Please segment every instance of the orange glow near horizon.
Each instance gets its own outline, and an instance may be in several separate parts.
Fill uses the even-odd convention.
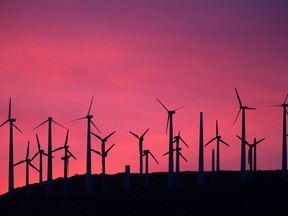
[[[254,138],[266,138],[257,148],[258,169],[267,170],[281,169],[282,131],[282,108],[267,106],[282,103],[287,94],[287,50],[288,46],[287,13],[288,5],[286,1],[251,1],[181,1],[118,1],[101,2],[95,1],[12,1],[5,0],[0,2],[1,26],[0,45],[1,49],[0,58],[1,91],[0,96],[0,124],[7,120],[9,99],[12,98],[12,117],[17,119],[15,123],[24,133],[14,130],[14,163],[25,159],[27,144],[30,140],[30,158],[37,152],[36,133],[38,134],[42,147],[47,153],[47,124],[32,130],[50,116],[57,122],[69,129],[69,148],[78,160],[70,158],[69,176],[86,173],[86,141],[87,119],[71,122],[71,120],[86,116],[92,96],[94,100],[91,110],[94,122],[100,130],[101,135],[92,126],[92,131],[104,137],[116,130],[106,143],[107,148],[115,143],[106,160],[106,173],[111,174],[124,172],[125,165],[130,165],[133,173],[139,173],[138,140],[128,132],[132,131],[140,136],[149,127],[143,142],[143,149],[149,149],[160,163],[149,162],[149,172],[168,172],[168,157],[163,155],[168,149],[168,136],[165,132],[167,112],[157,101],[157,96],[169,110],[185,105],[183,109],[177,110],[174,116],[174,136],[180,131],[189,148],[183,147],[182,153],[189,162],[180,161],[181,170],[194,171],[198,169],[199,126],[200,112],[203,112],[204,126],[204,144],[215,136],[215,123],[218,119],[220,136],[231,146],[220,145],[220,170],[240,170],[240,141],[235,135],[241,135],[241,115],[233,126],[239,106],[234,89],[236,87],[244,105],[257,108],[246,112],[246,130],[248,142],[252,142]],[[8,192],[8,162],[9,126],[5,125],[0,128],[0,194]],[[63,177],[63,151],[56,151],[53,160],[53,178]],[[54,149],[64,145],[66,130],[54,124],[52,128]],[[25,164],[14,167],[15,187],[25,186]],[[215,142],[204,148],[204,171],[210,171],[212,150],[216,148]],[[92,153],[92,174],[101,174],[101,156]],[[98,139],[92,136],[92,148],[100,152],[101,143]],[[30,183],[38,182],[38,173],[31,168],[30,175]],[[47,176],[47,160],[44,156],[43,181]],[[38,168],[39,157],[32,162]]]

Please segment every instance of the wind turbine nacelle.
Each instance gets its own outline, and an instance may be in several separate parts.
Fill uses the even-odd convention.
[[[93,115],[88,115],[85,117],[89,119],[93,118]]]
[[[148,154],[149,152],[149,150],[144,150],[143,152],[144,154]]]
[[[17,120],[14,118],[10,118],[9,121],[11,122],[15,122]]]
[[[172,111],[168,111],[168,114],[175,114],[175,111],[173,109]]]

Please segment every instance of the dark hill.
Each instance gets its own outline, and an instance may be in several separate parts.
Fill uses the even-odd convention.
[[[167,173],[151,173],[149,176],[149,188],[144,188],[144,177],[137,174],[131,174],[131,186],[130,190],[125,190],[124,185],[124,173],[120,173],[113,175],[107,175],[107,184],[106,191],[102,192],[100,186],[100,175],[93,175],[93,193],[89,195],[84,193],[85,183],[85,175],[78,175],[74,176],[69,179],[69,194],[64,197],[62,188],[63,182],[62,177],[53,181],[54,195],[47,199],[45,183],[41,188],[38,184],[30,185],[30,193],[29,198],[25,197],[25,187],[15,189],[15,194],[14,198],[8,198],[6,193],[0,197],[0,215],[51,215],[55,216],[62,215],[118,215],[131,215],[135,216],[140,215],[192,215],[196,216],[201,215],[281,215],[287,210],[287,206],[288,182],[281,181],[281,171],[277,170],[275,171],[257,171],[254,176],[253,181],[245,183],[239,183],[240,172],[236,171],[222,171],[217,174],[215,183],[211,183],[211,172],[205,172],[205,184],[200,186],[197,182],[198,172],[181,172],[181,185],[172,189],[167,187]]]

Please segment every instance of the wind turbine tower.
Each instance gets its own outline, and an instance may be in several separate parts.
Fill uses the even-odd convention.
[[[244,139],[246,146],[247,144],[249,148],[248,151],[248,157],[249,171],[250,175],[249,176],[249,180],[252,181],[252,175],[253,167],[253,163],[255,166],[256,162],[256,145],[264,140],[266,138],[260,139],[262,140],[257,141],[255,137],[254,139],[254,143],[251,144],[249,143],[245,140]],[[237,135],[238,138],[242,140],[242,138],[241,137]],[[253,155],[253,149],[254,151],[254,158]],[[256,171],[256,169],[254,166],[254,170]]]
[[[41,164],[43,164],[42,160],[43,162],[43,155],[46,156],[47,156],[49,155],[45,153],[43,149],[42,150],[40,144],[38,136],[36,133],[37,144],[38,146],[38,152],[32,157],[31,161],[35,159],[34,158],[39,154],[39,185],[42,186],[43,180],[43,165]]]
[[[141,171],[139,171],[142,176],[143,172],[143,142],[145,134],[148,132],[149,128],[140,136],[140,137],[136,134],[131,131],[128,131],[139,140],[139,152],[140,164],[140,168],[139,170]]]
[[[219,136],[218,126],[218,122],[216,119],[216,136],[213,138],[208,142],[204,145],[204,147],[208,145],[215,140],[217,141],[216,146],[216,171],[218,172],[220,169],[220,142],[228,146],[230,145],[228,144],[222,140],[220,134]]]
[[[242,111],[242,130],[241,155],[241,159],[240,182],[244,183],[245,181],[246,183],[246,143],[245,145],[246,135],[245,114],[245,110],[248,109],[252,110],[256,110],[256,108],[252,108],[247,106],[243,106],[242,103],[242,102],[236,88],[235,89],[235,90],[239,104],[239,110],[236,117],[234,122],[233,125],[234,125],[241,111]]]
[[[159,164],[157,160],[152,153],[148,150],[144,150],[143,152],[143,156],[145,156],[145,187],[147,188],[149,187],[148,174],[149,176],[148,163],[148,155],[150,154],[157,164]]]
[[[93,116],[94,115],[90,115],[90,112],[94,97],[93,95],[88,111],[88,114],[84,117],[82,117],[71,121],[81,120],[86,118],[87,120],[87,148],[86,167],[86,193],[88,194],[92,193],[92,184],[91,165],[91,124],[101,133],[99,129],[97,127],[92,120]]]
[[[116,144],[114,144],[111,146],[106,150],[105,145],[108,139],[109,138],[117,131],[115,131],[113,132],[104,138],[102,138],[96,134],[92,132],[91,133],[101,141],[101,152],[97,151],[93,149],[91,149],[92,151],[96,153],[102,157],[102,191],[106,190],[105,189],[105,181],[106,169],[106,165],[105,158],[107,157],[108,153],[113,147]]]
[[[52,183],[53,179],[52,172],[52,157],[53,159],[52,152],[52,122],[53,122],[61,127],[65,129],[67,129],[67,128],[63,126],[55,121],[54,121],[52,117],[48,117],[48,119],[34,128],[33,130],[34,130],[41,126],[47,122],[48,122],[48,161],[47,166],[48,164],[47,171],[47,197],[49,197],[52,195],[53,191],[53,187]]]
[[[157,98],[156,98],[158,102],[162,105],[167,112],[168,113],[168,117],[166,127],[166,132],[167,134],[168,126],[169,124],[169,149],[168,174],[168,187],[170,188],[174,187],[174,179],[173,158],[173,114],[177,113],[176,112],[176,110],[178,110],[186,106],[183,106],[173,110],[168,110],[166,106]]]
[[[63,149],[64,149],[64,156],[60,159],[64,161],[64,185],[63,189],[64,195],[67,195],[68,191],[68,184],[67,186],[68,176],[69,163],[69,159],[71,156],[76,160],[77,160],[75,156],[73,155],[69,149],[68,141],[69,131],[70,130],[67,130],[66,137],[65,141],[64,146],[57,148],[51,152],[54,152]]]
[[[14,167],[13,150],[13,127],[14,127],[21,133],[23,132],[13,123],[17,120],[15,118],[11,118],[11,99],[10,97],[9,102],[8,119],[3,123],[0,126],[1,127],[7,123],[9,122],[10,124],[9,126],[10,130],[9,139],[9,177],[8,181],[9,181],[8,191],[8,195],[10,198],[14,196]]]
[[[176,153],[176,186],[179,186],[180,184],[180,157],[181,157],[187,162],[188,162],[186,158],[183,156],[181,152],[182,148],[180,146],[180,140],[188,149],[189,147],[185,141],[184,141],[180,135],[180,131],[179,131],[177,136],[174,137],[174,141],[176,144],[176,149],[175,147]]]
[[[276,106],[281,106],[283,109],[283,125],[282,142],[282,171],[281,176],[282,180],[287,180],[287,129],[286,116],[288,113],[287,109],[286,108],[288,107],[288,103],[286,103],[287,97],[288,99],[288,93],[285,98],[283,103],[279,105],[273,105]]]
[[[31,164],[32,160],[30,160],[29,155],[29,148],[30,142],[28,141],[26,156],[26,158],[25,159],[20,161],[13,166],[16,166],[22,163],[26,162],[26,187],[25,189],[26,197],[30,196],[29,195],[29,166],[30,166],[34,169],[39,172],[39,171],[32,163]]]

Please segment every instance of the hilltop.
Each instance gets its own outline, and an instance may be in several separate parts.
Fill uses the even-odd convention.
[[[197,180],[197,172],[181,172],[181,186],[173,188],[167,188],[167,173],[151,173],[149,176],[149,188],[144,188],[144,177],[137,174],[131,174],[131,186],[130,190],[125,190],[124,183],[125,173],[120,173],[112,175],[107,175],[107,188],[105,192],[102,192],[100,186],[100,175],[93,175],[93,193],[89,195],[85,194],[85,175],[78,175],[74,176],[69,179],[69,194],[64,197],[62,188],[63,182],[62,178],[55,179],[53,182],[54,195],[49,198],[46,197],[45,182],[41,188],[37,183],[30,186],[30,196],[25,198],[25,187],[15,189],[15,198],[8,198],[6,193],[0,197],[0,215],[7,215],[90,215],[189,215],[278,215],[286,210],[286,198],[288,190],[288,182],[281,181],[281,171],[277,170],[273,171],[257,171],[252,182],[242,183],[239,182],[240,171],[221,171],[217,174],[216,182],[211,183],[211,172],[205,172],[205,185],[198,185]]]

